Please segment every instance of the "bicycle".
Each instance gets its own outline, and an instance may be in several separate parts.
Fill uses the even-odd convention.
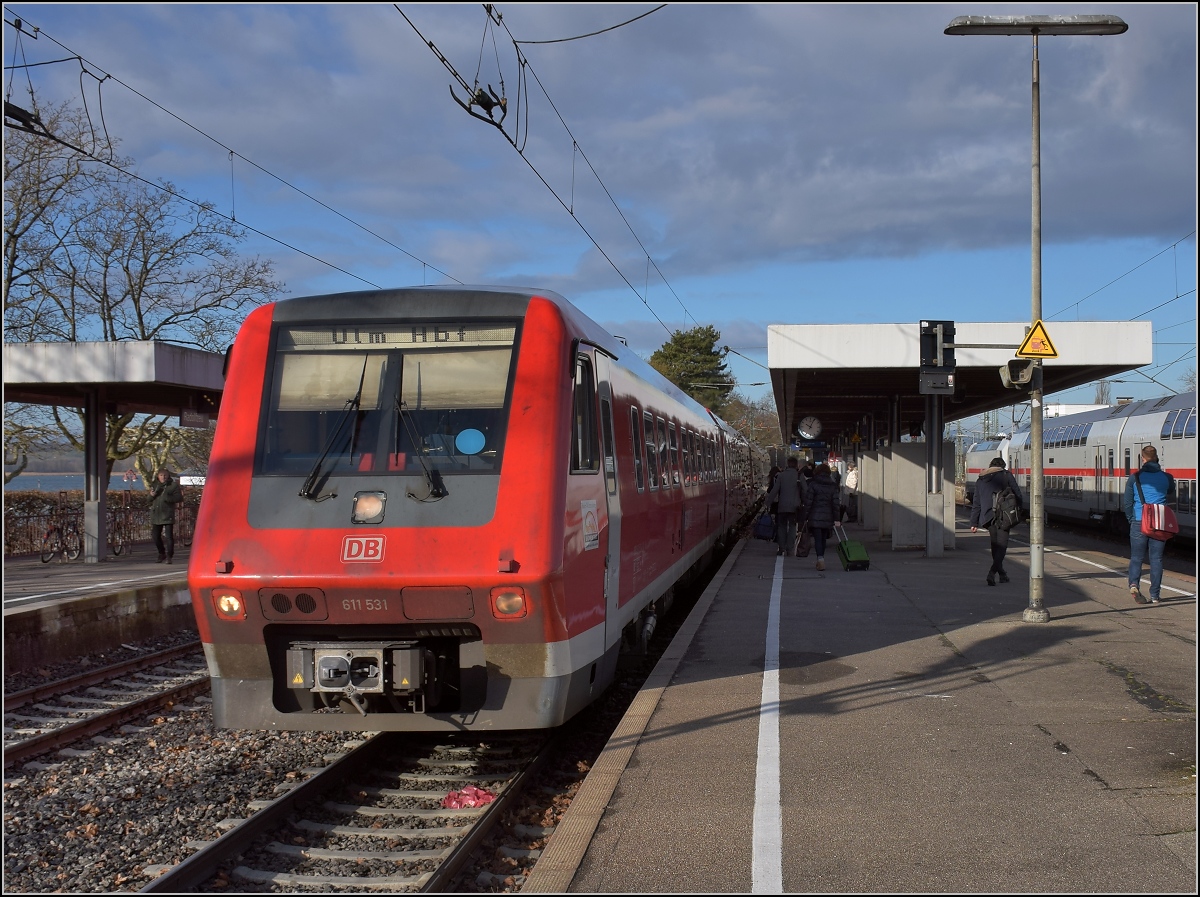
[[[107,538],[108,544],[115,556],[120,556],[124,553],[132,554],[134,540],[132,536],[132,527],[129,515],[131,510],[127,508],[122,508],[111,511],[108,519]]]
[[[41,563],[48,563],[57,555],[61,555],[61,562],[73,561],[79,557],[82,551],[82,541],[75,522],[67,518],[65,512],[66,497],[65,492],[60,492],[59,507],[55,520],[48,529],[42,540],[40,557]]]

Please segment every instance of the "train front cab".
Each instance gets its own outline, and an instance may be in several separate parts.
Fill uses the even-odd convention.
[[[393,344],[414,321],[395,320],[395,309],[411,299],[422,327],[439,314],[442,333],[472,334],[491,322],[455,318],[455,294],[428,295],[388,291],[363,304],[323,296],[264,307],[248,317],[230,358],[227,388],[191,557],[189,585],[212,677],[215,722],[233,728],[441,731],[551,727],[560,724],[595,698],[611,679],[624,635],[645,631],[664,595],[715,541],[713,510],[701,506],[720,490],[713,473],[694,474],[692,514],[684,513],[683,491],[646,519],[659,537],[643,537],[623,501],[634,460],[623,458],[614,380],[635,382],[609,351],[571,337],[561,304],[542,298],[489,296],[488,310],[515,323],[503,411],[503,439],[486,448],[443,427],[435,421],[474,410],[472,396],[497,389],[451,390],[465,406],[431,408],[426,400],[437,393],[435,348]],[[352,372],[358,390],[286,386],[285,366],[297,371]],[[336,445],[345,400],[357,391],[360,406],[350,414],[373,438]],[[320,435],[300,452],[269,451],[272,437],[312,431]],[[421,377],[406,372],[409,356],[425,358]],[[345,339],[351,331],[369,336],[361,346]],[[663,402],[641,387],[642,405]],[[310,415],[306,422],[285,419],[294,411]],[[466,295],[461,304],[477,310],[475,297]]]

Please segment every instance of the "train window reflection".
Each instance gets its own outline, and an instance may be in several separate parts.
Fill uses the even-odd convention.
[[[1186,422],[1184,434],[1186,438],[1192,438],[1196,436],[1196,424],[1197,414],[1196,409],[1192,409],[1189,413],[1188,418]]]
[[[1168,412],[1164,422],[1160,434],[1160,439],[1167,439],[1171,437],[1172,432],[1172,428],[1176,419],[1181,413],[1178,409]]]
[[[263,406],[264,424],[256,468],[260,475],[294,475],[308,473],[320,457],[323,471],[339,474],[420,474],[423,464],[449,472],[498,471],[507,421],[506,407],[517,329],[515,324],[432,325],[406,326],[389,323],[339,326],[288,326],[278,329],[270,391]]]
[[[1185,410],[1181,410],[1178,415],[1175,422],[1172,433],[1172,438],[1183,438],[1185,431],[1185,426],[1187,422],[1192,416]]]

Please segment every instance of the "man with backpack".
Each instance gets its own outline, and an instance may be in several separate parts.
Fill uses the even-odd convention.
[[[988,586],[995,586],[997,575],[1001,583],[1008,583],[1010,579],[1003,567],[1009,539],[1009,530],[1020,520],[1023,499],[1015,477],[1007,470],[1005,461],[999,457],[991,459],[987,470],[980,474],[975,487],[970,520],[971,533],[975,533],[981,525],[989,530],[992,562],[986,580]]]

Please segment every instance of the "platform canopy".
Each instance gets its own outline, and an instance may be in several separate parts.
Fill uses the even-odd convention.
[[[799,423],[810,416],[821,421],[820,440],[831,446],[848,444],[855,432],[866,442],[872,421],[876,436],[888,436],[890,421],[897,421],[901,435],[921,433],[926,414],[926,396],[920,392],[920,322],[885,324],[778,324],[768,326],[768,361],[774,396],[785,438],[797,440]],[[1152,321],[1116,322],[1046,322],[1043,326],[1057,357],[1043,358],[1043,394],[1048,400],[1055,393],[1141,367],[1153,362]],[[955,322],[955,374],[952,395],[940,396],[946,423],[1024,401],[1028,393],[1004,387],[998,369],[1015,356],[1031,325],[1017,322],[979,323]]]
[[[224,386],[224,357],[218,354],[156,341],[108,341],[100,342],[49,342],[4,344],[4,402],[77,407],[83,409],[85,454],[84,563],[97,563],[104,559],[106,540],[106,493],[108,485],[106,447],[106,413],[137,413],[179,415],[181,425],[204,427],[218,410]]]
[[[85,407],[90,397],[101,393],[103,406],[118,413],[127,412],[178,415],[185,411],[202,414],[216,414],[224,386],[223,370],[224,356],[215,353],[156,341],[109,341],[105,342],[48,342],[4,344],[3,351],[4,373],[4,398],[6,402]]]

